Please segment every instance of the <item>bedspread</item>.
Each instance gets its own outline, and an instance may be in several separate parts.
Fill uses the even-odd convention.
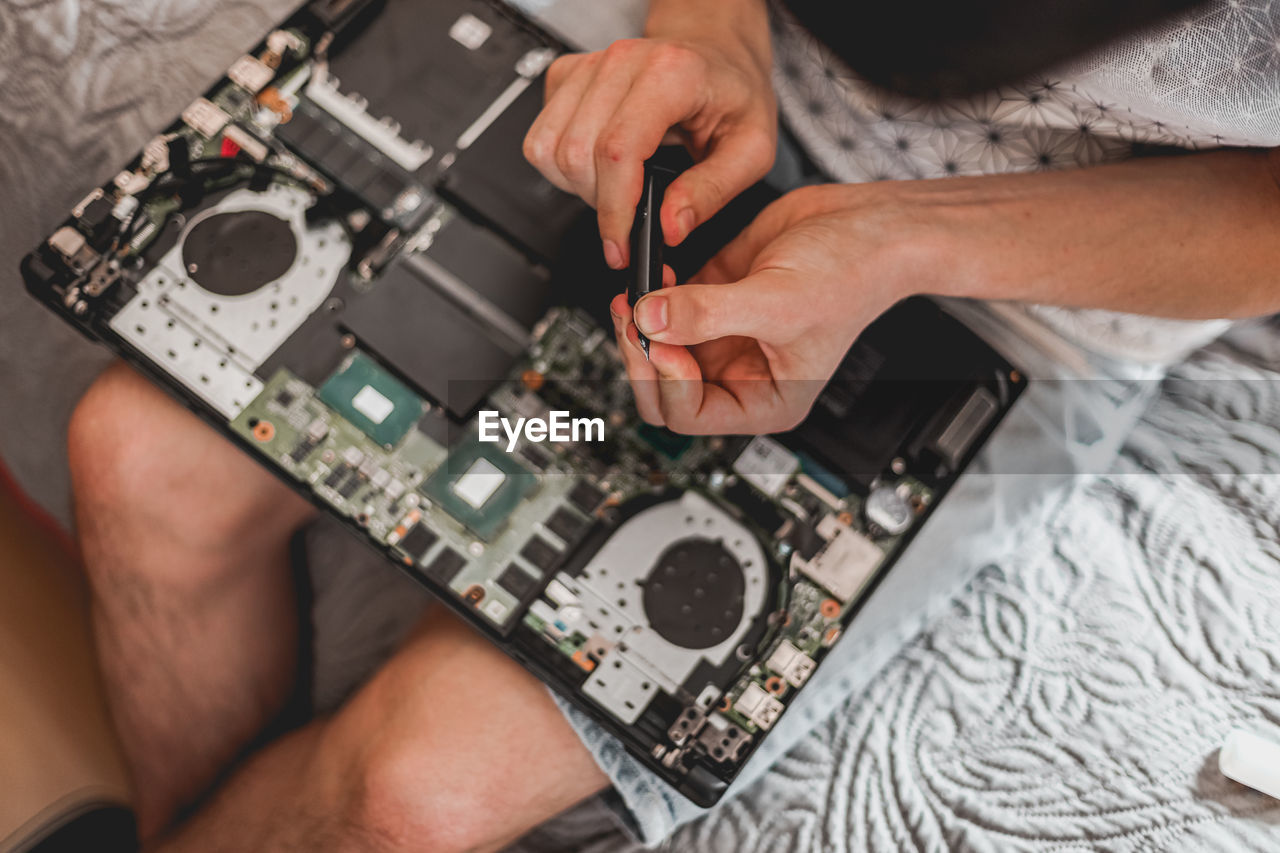
[[[1018,547],[983,571],[861,691],[823,721],[760,781],[677,833],[665,846],[680,851],[898,850],[1280,850],[1280,803],[1225,780],[1216,769],[1216,749],[1229,729],[1243,724],[1280,739],[1280,330],[1266,322],[1235,333],[1175,369],[1139,425],[1114,472],[1080,480],[1008,534]],[[26,487],[63,518],[68,518],[62,432],[72,404],[107,358],[26,297],[16,275],[17,260],[93,183],[104,179],[293,3],[286,0],[13,0],[0,6],[0,263],[11,275],[0,296],[0,449]],[[320,705],[335,703],[392,644],[417,605],[398,574],[383,571],[332,525],[319,525],[310,536],[329,544],[316,568]],[[632,848],[597,799],[539,828],[513,848],[524,851],[614,851]]]
[[[1228,781],[1217,770],[1217,751],[1228,730],[1241,725],[1280,740],[1280,326],[1272,321],[1236,331],[1173,370],[1129,441],[1114,473],[1082,479],[1019,525],[1012,555],[988,566],[868,686],[818,726],[761,780],[705,817],[680,829],[665,847],[677,851],[1050,850],[1280,850],[1280,802]],[[567,850],[601,824],[603,811],[587,806],[527,838],[530,850]],[[591,849],[619,850],[608,838]]]

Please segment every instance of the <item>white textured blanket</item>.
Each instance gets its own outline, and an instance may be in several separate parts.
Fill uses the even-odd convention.
[[[1241,724],[1280,736],[1280,329],[1263,326],[1210,347],[1176,370],[1135,432],[1115,474],[1083,481],[1017,530],[1017,557],[989,567],[861,693],[853,696],[752,788],[673,837],[668,847],[678,851],[929,850],[1280,850],[1280,804],[1227,781],[1216,772],[1216,750],[1228,729]],[[0,181],[7,202],[0,210],[0,265],[14,272],[19,258],[75,201],[88,182],[104,179],[203,86],[293,5],[292,0],[26,0],[0,4]],[[25,297],[13,274],[0,296],[0,449],[27,486],[66,517],[61,421],[104,357]],[[335,530],[321,526],[312,535],[338,544],[316,568],[321,702],[334,702],[389,645],[415,604],[403,582]],[[630,849],[598,801],[549,823],[517,846],[524,851],[609,851]]]
[[[1243,725],[1280,740],[1280,326],[1273,323],[1238,331],[1175,369],[1132,437],[1114,473],[1082,481],[1016,529],[1016,555],[988,567],[956,597],[951,609],[905,647],[864,692],[849,699],[746,793],[677,833],[668,848],[682,851],[1045,850],[1173,850],[1268,851],[1280,849],[1280,802],[1230,782],[1217,771],[1217,751],[1228,730]],[[605,813],[586,806],[525,839],[529,850],[580,850],[594,836],[594,850],[621,850],[614,838],[599,836]]]

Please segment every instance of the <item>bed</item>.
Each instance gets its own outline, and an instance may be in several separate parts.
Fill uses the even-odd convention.
[[[1112,471],[1076,480],[1047,499],[1009,534],[1002,550],[875,673],[851,685],[848,697],[760,779],[710,813],[678,829],[667,849],[711,851],[1280,849],[1280,803],[1227,780],[1217,772],[1216,751],[1228,731],[1241,725],[1280,739],[1280,379],[1280,325],[1268,320],[1239,328],[1172,370]],[[0,298],[0,452],[27,490],[65,522],[70,515],[63,438],[71,407],[108,357],[26,297],[16,274],[18,260],[91,184],[105,179],[180,107],[292,6],[291,0],[32,0],[0,6],[0,184],[5,194],[0,233],[0,267],[11,272]],[[321,522],[308,531],[316,596],[316,705],[331,708],[392,648],[423,602],[422,594],[332,525]],[[520,851],[620,851],[634,849],[602,797],[548,823],[514,845]],[[588,42],[636,20],[635,2],[608,7]],[[562,0],[550,13],[575,21]]]

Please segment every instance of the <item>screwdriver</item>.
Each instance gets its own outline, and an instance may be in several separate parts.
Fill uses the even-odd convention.
[[[633,308],[641,297],[650,292],[661,288],[663,281],[663,253],[664,239],[660,216],[663,198],[666,188],[677,175],[675,171],[659,165],[650,160],[645,163],[643,189],[637,208],[630,239],[631,259],[630,275],[628,285],[628,302]],[[643,334],[639,334],[639,341],[647,359],[649,355],[650,342]]]

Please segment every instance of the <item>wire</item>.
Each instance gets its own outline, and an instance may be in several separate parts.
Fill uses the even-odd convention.
[[[316,189],[312,185],[288,170],[266,163],[255,163],[224,157],[208,157],[186,162],[184,171],[206,172],[202,174],[179,175],[178,170],[172,167],[156,175],[148,187],[135,194],[138,204],[120,226],[113,240],[111,252],[115,253],[122,246],[127,247],[141,232],[143,226],[139,226],[139,214],[147,201],[168,191],[180,192],[196,180],[208,181],[218,177],[212,167],[220,167],[231,173],[238,169],[251,169],[250,173],[244,176],[244,180],[251,180],[260,175],[272,175],[295,182],[309,189]],[[181,178],[175,183],[167,183],[171,178]]]

